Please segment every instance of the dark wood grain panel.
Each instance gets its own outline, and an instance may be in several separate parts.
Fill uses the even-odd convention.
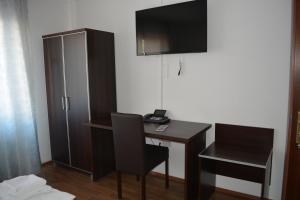
[[[268,198],[269,196],[269,191],[271,183],[271,179],[272,167],[272,155],[271,157],[268,161],[266,165],[265,173],[264,173],[265,175],[263,183],[261,189],[262,187],[261,192],[261,197]]]
[[[244,150],[242,151],[261,152],[265,152],[269,153],[270,151],[273,147],[274,129],[263,128],[255,127],[243,126],[235,125],[221,124],[217,123],[216,126],[216,131],[215,140],[216,144],[238,147],[242,149]]]
[[[53,50],[45,44],[45,56],[49,114],[50,125],[50,130],[54,129],[53,133],[60,136],[51,140],[54,160],[58,160],[65,165],[67,160],[71,167],[90,173],[92,170],[92,140],[90,132],[90,127],[84,126],[84,123],[88,123],[91,121],[101,121],[102,124],[111,124],[110,113],[116,110],[116,94],[114,44],[114,37],[113,33],[85,28],[46,35],[43,36],[44,40],[51,41],[57,38],[63,38],[59,46],[53,47]],[[67,99],[68,110],[58,113],[56,108],[61,108],[61,99],[64,95]],[[64,130],[57,130],[58,127],[53,127],[54,122],[56,122],[64,125]],[[64,65],[65,73],[61,68],[61,71],[57,72],[56,62],[62,67]],[[108,143],[100,143],[103,145],[100,149],[105,149]],[[63,119],[57,115],[62,113],[66,117]],[[57,57],[52,58],[48,55],[54,53]],[[65,74],[65,86],[63,79]],[[55,155],[62,157],[57,159]]]
[[[112,130],[112,126],[110,122],[110,124],[104,124],[90,123],[84,123],[85,126],[92,128],[96,128],[108,130]]]
[[[50,130],[51,146],[52,160],[60,162],[69,165],[69,154],[68,141],[66,119],[66,115],[64,109],[63,111],[62,99],[64,96],[64,85],[63,72],[62,49],[62,41],[61,37],[53,37],[55,38],[43,39],[44,49],[45,71],[46,77],[47,99],[48,107],[49,126]]]
[[[67,35],[77,33],[91,31],[98,31],[98,30],[87,28],[81,28],[79,29],[71,30],[67,31],[59,32],[56,33],[43,35],[42,38],[56,37],[59,36]],[[101,32],[105,33],[112,34],[111,32],[101,31]]]
[[[168,128],[163,132],[157,132],[156,129],[158,128],[159,124],[155,124],[147,123],[144,124],[144,128],[146,137],[165,140],[181,143],[187,143],[192,140],[200,133],[205,133],[210,127],[211,129],[211,124],[201,123],[182,121],[175,120],[171,120],[168,124]],[[103,129],[112,130],[111,122],[104,123],[100,122],[98,123],[85,123],[84,125],[95,128],[99,128]]]
[[[199,160],[198,155],[205,149],[206,145],[206,129],[205,131],[195,135],[192,140],[189,141],[185,146],[185,199],[188,200],[194,200],[198,199],[199,193]]]
[[[215,141],[199,155],[201,166],[201,172],[200,179],[201,185],[200,190],[202,191],[201,200],[209,199],[212,194],[212,190],[210,189],[215,182],[215,178],[213,174],[218,174],[224,176],[255,182],[261,184],[261,198],[268,198],[269,188],[271,177],[272,160],[273,144],[274,130],[272,129],[224,124],[216,124]],[[209,188],[206,192],[205,188]]]
[[[199,190],[199,199],[202,200],[209,200],[213,195],[215,191],[216,187],[216,167],[214,162],[206,162],[206,160],[204,159],[199,159],[199,170],[201,171],[199,174],[200,183]]]
[[[115,67],[114,44],[114,34],[100,31],[89,30],[87,33],[88,55],[89,75],[90,95],[91,117],[93,122],[103,122],[110,121],[111,112],[115,112],[117,110],[116,97],[116,88]]]
[[[214,159],[221,159],[236,162],[244,163],[250,165],[255,165],[259,166],[266,167],[268,160],[269,160],[270,152],[264,152],[258,153],[250,151],[245,151],[241,148],[238,147],[225,145],[221,144],[213,143],[203,152],[202,151],[201,156],[205,156],[210,157]]]
[[[157,132],[156,130],[159,125],[157,124],[145,123],[144,126],[146,137],[148,137],[166,140],[181,143],[188,143],[198,136],[199,133],[205,133],[210,127],[211,129],[211,124],[201,123],[183,121],[175,120],[171,120],[168,124],[168,128],[163,132]]]
[[[215,190],[216,178],[216,174],[229,177],[245,180],[253,182],[260,183],[261,185],[261,198],[267,199],[269,190],[269,186],[270,174],[271,165],[269,162],[266,169],[249,166],[234,163],[230,163],[218,160],[209,159],[205,158],[200,158],[200,164],[201,168],[200,179],[201,186],[200,187],[200,200],[209,200],[212,196]]]
[[[168,125],[170,126],[163,132],[158,132],[154,130],[160,125],[146,123],[144,124],[145,134],[146,137],[160,139],[168,141],[177,142],[185,144],[185,183],[184,181],[185,194],[184,199],[189,200],[197,199],[199,190],[199,171],[198,154],[203,151],[206,145],[206,132],[211,126],[211,124],[200,123],[180,121],[176,120],[171,120]],[[102,139],[104,141],[108,138],[112,138],[112,129],[110,124],[108,123],[105,124],[85,123],[85,126],[92,128],[93,137],[99,137],[98,141],[93,145],[97,146],[97,143],[101,144]],[[104,173],[101,173],[101,163],[100,168],[95,166],[93,174],[97,174],[94,179],[95,181],[99,173],[102,177]],[[106,166],[110,166],[110,171],[113,171],[114,169],[111,164]],[[113,148],[111,145],[107,150],[111,152]],[[96,161],[95,165],[102,162]],[[98,147],[93,150],[94,151],[100,148]],[[100,159],[95,157],[95,159]],[[95,153],[95,155],[99,153]]]
[[[69,132],[71,155],[71,163],[73,167],[87,171],[91,171],[91,142],[90,129],[82,125],[84,122],[89,121],[90,116],[89,111],[88,82],[87,65],[86,67],[87,60],[85,47],[86,43],[85,33],[79,33],[70,35],[63,36],[64,44],[65,71],[66,83],[66,92],[68,100],[67,108]]]
[[[300,199],[300,192],[299,188],[300,182],[300,145],[298,148],[296,145],[296,136],[297,130],[298,112],[300,112],[300,53],[299,55],[300,49],[300,0],[293,0],[293,21],[292,40],[291,55],[292,53],[291,68],[290,94],[289,107],[289,120],[288,137],[286,151],[285,166],[284,181],[283,186],[282,199],[287,200],[293,200]]]
[[[111,130],[96,128],[92,128],[92,137],[93,159],[93,180],[95,181],[100,178],[110,173],[115,170],[115,159],[114,150],[113,135]]]
[[[204,158],[205,161],[202,162],[207,162],[215,168],[215,173],[220,175],[239,179],[246,180],[258,183],[262,183],[264,182],[265,174],[265,169],[261,168],[257,168],[255,167],[238,164],[234,163],[230,163],[222,161],[208,159]]]

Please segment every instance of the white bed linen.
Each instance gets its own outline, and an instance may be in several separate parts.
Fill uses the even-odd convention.
[[[40,187],[46,185],[46,180],[34,175],[29,175],[27,176],[21,176],[8,180],[2,182],[2,186],[7,188],[8,191],[12,193],[24,193],[29,192],[38,187]]]
[[[75,196],[71,194],[54,189],[46,184],[46,180],[45,180],[34,175],[30,175],[28,176],[24,176],[9,180],[0,183],[0,200],[71,200],[75,199]]]

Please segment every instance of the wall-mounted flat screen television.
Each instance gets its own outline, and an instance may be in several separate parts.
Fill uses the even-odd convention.
[[[137,55],[148,55],[167,54],[188,53],[207,52],[207,0],[195,0],[176,4],[153,8],[144,10],[136,11],[136,27],[137,49]]]

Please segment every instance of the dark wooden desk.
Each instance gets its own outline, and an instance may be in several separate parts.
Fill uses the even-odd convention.
[[[181,143],[185,145],[185,200],[193,200],[198,198],[199,184],[199,173],[198,154],[206,148],[206,132],[211,126],[211,124],[189,122],[183,121],[171,120],[167,129],[163,132],[156,132],[155,130],[160,125],[146,123],[144,126],[146,137]],[[87,123],[86,125],[92,128],[93,158],[93,179],[96,179],[106,175],[114,170],[114,157],[113,146],[112,127],[110,123],[106,123],[103,125],[99,123]]]
[[[201,172],[200,176],[201,182],[200,188],[201,200],[209,200],[214,192],[215,188],[216,174],[229,177],[250,181],[262,184],[261,194],[261,198],[267,198],[268,196],[271,174],[273,143],[273,136],[274,130],[272,129],[231,125],[221,124],[216,124],[216,141],[212,144],[199,155],[200,159]]]

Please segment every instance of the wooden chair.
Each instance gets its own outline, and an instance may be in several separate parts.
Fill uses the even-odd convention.
[[[118,194],[118,199],[122,199],[121,173],[126,173],[136,175],[141,178],[141,199],[144,200],[146,199],[145,190],[145,178],[148,172],[163,162],[165,162],[165,187],[168,188],[169,186],[168,162],[169,154],[169,149],[166,147],[151,145],[146,144],[145,139],[143,117],[139,115],[131,114],[111,113],[112,119],[113,133],[115,154],[116,164],[117,178]]]
[[[261,191],[261,198],[267,198],[271,181],[271,171],[272,161],[273,145],[274,129],[251,127],[223,124],[216,124],[215,135],[215,142],[208,147],[199,155],[201,168],[200,175],[200,199],[203,200],[209,199],[214,192],[215,188],[216,174],[220,175],[254,182],[262,184]]]

